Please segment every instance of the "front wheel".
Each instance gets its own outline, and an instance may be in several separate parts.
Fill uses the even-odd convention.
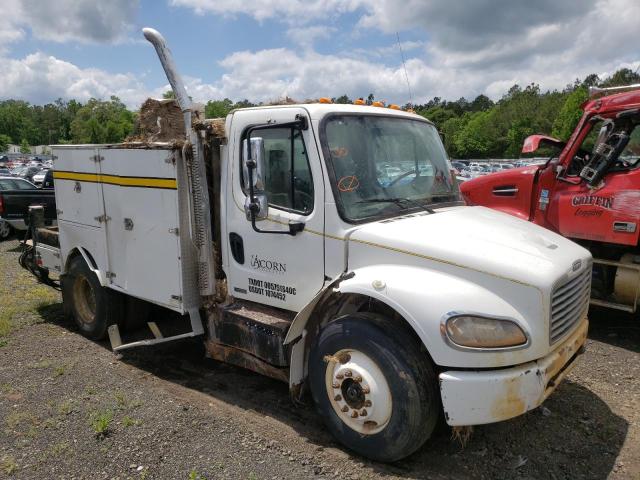
[[[421,350],[418,341],[397,323],[378,315],[367,313],[358,313],[343,317],[329,324],[321,331],[312,348],[309,360],[310,385],[316,407],[333,435],[345,446],[368,458],[387,462],[402,459],[417,450],[432,434],[440,414],[440,406],[435,372],[428,356]]]

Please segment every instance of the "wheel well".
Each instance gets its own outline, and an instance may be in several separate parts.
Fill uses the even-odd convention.
[[[399,327],[405,330],[418,344],[428,360],[435,366],[431,357],[424,344],[408,321],[395,310],[384,302],[366,295],[351,293],[335,293],[320,301],[316,306],[305,327],[306,332],[305,343],[305,356],[304,361],[306,378],[309,353],[312,345],[322,328],[336,319],[348,314],[365,312],[378,314],[396,320]]]
[[[81,250],[80,252],[80,247],[75,247],[68,255],[65,264],[65,272],[67,272],[69,268],[71,261],[75,258],[82,255]],[[90,267],[97,270],[97,265],[93,257],[90,252],[85,249],[84,248],[84,252],[91,263]]]

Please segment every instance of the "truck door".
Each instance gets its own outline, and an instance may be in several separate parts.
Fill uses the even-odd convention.
[[[229,140],[228,190],[232,193],[225,199],[227,216],[226,261],[230,294],[235,297],[298,312],[324,285],[324,197],[323,174],[311,125],[305,130],[277,125],[294,121],[297,115],[309,116],[303,108],[280,108],[269,110],[253,110],[236,112],[232,121],[233,134]],[[260,230],[288,232],[290,222],[304,222],[304,230],[294,235],[256,232],[243,209],[248,192],[243,191],[241,180],[242,170],[242,142],[248,126],[269,125],[252,131],[251,137],[263,137],[265,163],[264,182],[269,204],[268,218],[255,223]]]
[[[559,181],[553,191],[548,218],[561,234],[570,238],[583,239],[619,244],[634,245],[638,243],[640,212],[640,194],[637,189],[640,173],[638,169],[640,154],[640,128],[636,126],[631,133],[631,140],[616,162],[609,170],[597,188],[591,188],[578,175],[583,165],[581,155],[591,151],[602,122],[596,122],[585,139],[578,154],[572,161],[567,171],[567,178],[576,184]],[[557,212],[553,206],[557,204]]]

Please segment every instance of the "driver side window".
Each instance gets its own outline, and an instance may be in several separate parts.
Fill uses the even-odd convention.
[[[264,156],[265,162],[264,183],[270,206],[304,214],[308,214],[313,210],[314,194],[312,177],[305,145],[301,130],[294,128],[268,128],[253,130],[252,137],[262,137],[264,141]]]

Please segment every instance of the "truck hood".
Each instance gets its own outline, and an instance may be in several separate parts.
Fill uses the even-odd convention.
[[[349,254],[361,244],[380,248],[415,257],[410,262],[416,264],[422,259],[473,270],[546,289],[562,275],[570,271],[574,262],[579,259],[586,263],[590,258],[588,251],[557,234],[531,223],[500,212],[483,207],[457,207],[439,210],[432,214],[415,214],[365,225],[357,229],[349,238]]]

